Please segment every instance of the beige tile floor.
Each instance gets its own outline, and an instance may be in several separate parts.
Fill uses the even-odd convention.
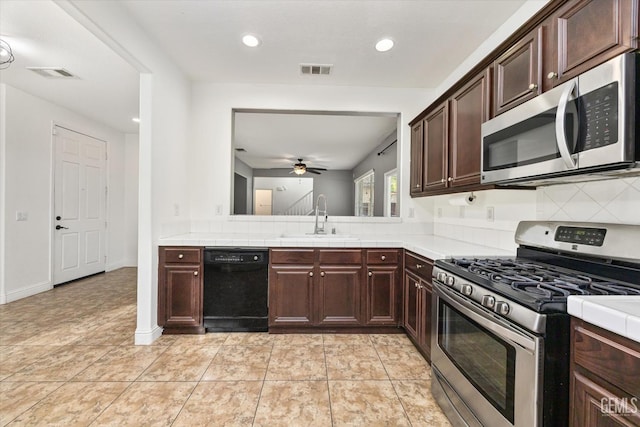
[[[153,426],[157,425],[192,426],[446,426],[450,425],[430,395],[430,367],[404,335],[357,335],[311,334],[273,335],[258,333],[219,333],[196,336],[163,336],[150,346],[133,346],[135,323],[135,269],[123,269],[75,282],[38,295],[0,306],[0,425],[75,426]]]

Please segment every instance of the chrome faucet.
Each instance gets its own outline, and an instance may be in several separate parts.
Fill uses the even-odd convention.
[[[326,234],[325,226],[328,219],[327,208],[327,199],[324,194],[320,194],[317,199],[315,209],[315,219],[314,234]],[[321,227],[318,220],[320,212],[324,216],[324,220]],[[319,207],[321,198],[324,202],[324,209],[320,210]]]

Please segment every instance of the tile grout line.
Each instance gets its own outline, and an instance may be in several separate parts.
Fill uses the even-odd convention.
[[[323,357],[325,368],[326,383],[329,406],[331,425],[334,426],[335,424],[334,420],[332,404],[331,395],[329,384],[328,365],[327,361],[326,348],[324,340],[324,334],[322,337]]]
[[[274,344],[272,340],[271,345],[271,349],[269,355],[269,359],[265,370],[257,400],[252,422],[252,426],[254,426],[258,410],[262,396],[266,379],[266,378],[271,360]]]

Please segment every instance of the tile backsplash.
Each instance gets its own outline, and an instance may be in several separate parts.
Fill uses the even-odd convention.
[[[542,187],[537,190],[537,218],[545,220],[560,220],[594,222],[640,224],[640,178],[629,178]]]
[[[513,237],[518,222],[522,220],[549,220],[640,224],[640,178],[628,178],[540,187],[535,190],[491,190],[474,193],[478,198],[469,206],[452,206],[451,201],[458,196],[452,195],[434,197],[434,234],[469,242],[511,251],[517,247]]]

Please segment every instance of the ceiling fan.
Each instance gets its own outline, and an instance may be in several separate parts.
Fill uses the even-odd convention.
[[[315,174],[321,174],[320,170],[321,171],[325,171],[328,169],[322,168],[317,168],[309,167],[304,163],[302,158],[298,158],[298,163],[293,164],[293,170],[289,173],[294,173],[297,175],[302,175],[306,173],[307,172]]]

